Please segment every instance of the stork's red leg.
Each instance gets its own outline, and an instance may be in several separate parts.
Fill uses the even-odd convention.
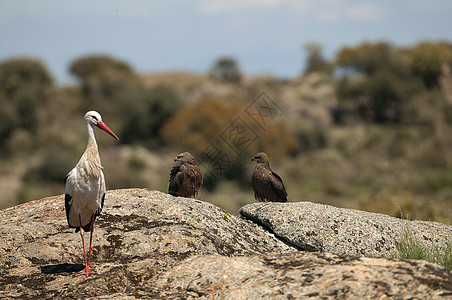
[[[83,270],[79,273],[76,275],[80,275],[85,274],[86,267],[87,265],[86,254],[84,238],[84,232],[81,220],[81,216],[79,214],[80,231],[80,233],[82,241],[83,250],[84,254],[85,266],[84,270]],[[87,273],[86,275],[88,275]]]
[[[85,245],[84,238],[84,232],[81,220],[81,216],[79,215],[80,228],[80,232],[82,240],[83,249],[85,262],[85,268],[79,273],[76,275],[84,275],[88,276],[90,274],[94,274],[94,272],[91,272],[87,262],[86,255]]]
[[[93,234],[94,226],[94,213],[91,218],[91,222],[90,231],[91,231],[90,236],[89,256],[88,265],[87,265],[90,270],[91,270],[95,269],[91,266],[90,262],[92,249],[92,247],[91,249],[92,243]],[[90,273],[97,274],[94,271]]]

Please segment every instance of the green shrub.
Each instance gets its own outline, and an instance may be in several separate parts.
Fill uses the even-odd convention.
[[[14,108],[11,103],[9,103],[0,99],[0,155],[4,156],[8,149],[8,142],[14,130],[17,125],[17,118],[15,118],[15,113]]]
[[[417,75],[421,78],[425,86],[429,88],[438,87],[440,82],[438,80],[441,73],[442,64],[447,64],[452,66],[452,44],[444,42],[422,42],[409,50],[413,71]]]
[[[137,95],[136,99],[130,99],[128,107],[128,113],[125,117],[121,134],[123,143],[134,143],[149,144],[153,141],[160,141],[159,133],[164,123],[178,111],[182,104],[182,102],[176,91],[170,87],[165,85],[158,85]]]
[[[63,183],[66,176],[75,164],[73,154],[70,152],[65,150],[61,147],[57,145],[49,145],[43,152],[40,162],[37,167],[31,169],[27,174],[24,179],[26,182],[37,183],[55,183],[53,182]]]
[[[331,63],[325,59],[322,52],[323,48],[321,44],[317,43],[307,43],[304,47],[307,53],[306,63],[306,67],[304,73],[305,74],[316,72],[320,72],[330,74],[332,69]]]
[[[210,74],[213,78],[229,82],[239,82],[242,76],[241,72],[235,59],[227,57],[222,57],[224,58],[220,58],[215,62],[210,71]]]
[[[50,90],[53,88],[53,80],[46,68],[40,61],[29,58],[19,58],[5,61],[0,63],[0,150],[5,154],[16,149],[8,149],[8,145],[15,130],[25,130],[33,134],[38,132],[39,120],[40,112],[45,110]]]
[[[98,74],[102,74],[110,72],[115,72],[133,75],[133,70],[127,63],[113,58],[107,55],[89,55],[78,59],[71,63],[69,70],[72,74],[78,77],[82,81],[94,75]]]
[[[71,63],[69,69],[70,73],[77,77],[81,81],[82,99],[81,111],[92,110],[98,110],[109,114],[121,116],[124,108],[129,108],[132,104],[130,101],[131,96],[142,90],[142,85],[140,80],[131,67],[125,62],[111,57],[107,55],[93,55],[80,58]]]
[[[324,128],[317,126],[313,127],[304,129],[300,129],[296,135],[296,137],[300,151],[306,151],[322,149],[327,147],[328,143],[327,130]]]
[[[0,96],[2,93],[5,98],[10,99],[14,98],[25,89],[32,90],[37,93],[36,97],[38,98],[49,88],[53,86],[53,81],[52,77],[45,66],[38,60],[30,58],[18,58],[5,61],[0,64]]]
[[[339,112],[349,111],[360,119],[369,122],[380,123],[399,123],[411,117],[411,100],[420,90],[417,78],[412,75],[409,62],[405,59],[404,53],[387,43],[364,43],[355,47],[342,49],[336,56],[336,65],[338,69],[350,69],[354,71],[350,74],[346,72],[337,84],[337,95],[340,101],[334,117],[339,124],[341,121]]]

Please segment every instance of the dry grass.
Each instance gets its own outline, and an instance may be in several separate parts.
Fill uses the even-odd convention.
[[[416,240],[411,232],[409,227],[407,227],[404,235],[401,241],[398,243],[397,248],[399,252],[399,258],[404,259],[408,259],[423,260],[441,265],[449,269],[452,269],[452,243],[447,244],[443,245],[434,244],[430,247],[425,246]]]

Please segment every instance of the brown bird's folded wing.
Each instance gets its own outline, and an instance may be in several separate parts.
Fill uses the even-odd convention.
[[[193,165],[191,169],[191,179],[193,194],[193,196],[196,196],[198,193],[203,184],[203,177],[202,173],[200,169],[197,165]]]
[[[202,185],[203,178],[200,169],[195,165],[186,164],[182,164],[181,166],[175,167],[171,170],[170,175],[169,194],[176,196],[187,197],[191,197],[197,195],[199,189]]]
[[[282,180],[280,176],[276,173],[272,171],[272,176],[270,180],[272,187],[273,192],[274,192],[278,199],[277,201],[280,202],[286,202],[287,200],[287,193]]]
[[[168,193],[174,196],[177,196],[180,189],[183,183],[184,178],[184,174],[180,172],[180,166],[176,166],[172,168],[170,172],[169,187]]]

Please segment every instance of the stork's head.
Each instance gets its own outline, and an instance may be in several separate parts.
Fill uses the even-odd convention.
[[[269,159],[266,153],[262,152],[255,154],[253,158],[252,157],[252,161],[256,161],[258,163],[269,163]]]
[[[119,139],[109,128],[102,120],[101,116],[98,112],[94,111],[90,111],[85,114],[84,119],[85,123],[91,125],[91,126],[95,126],[103,130],[112,136],[116,139],[119,140]]]
[[[188,152],[184,152],[179,154],[178,154],[174,160],[174,161],[178,161],[182,163],[187,163],[194,164],[196,163],[194,157]]]

